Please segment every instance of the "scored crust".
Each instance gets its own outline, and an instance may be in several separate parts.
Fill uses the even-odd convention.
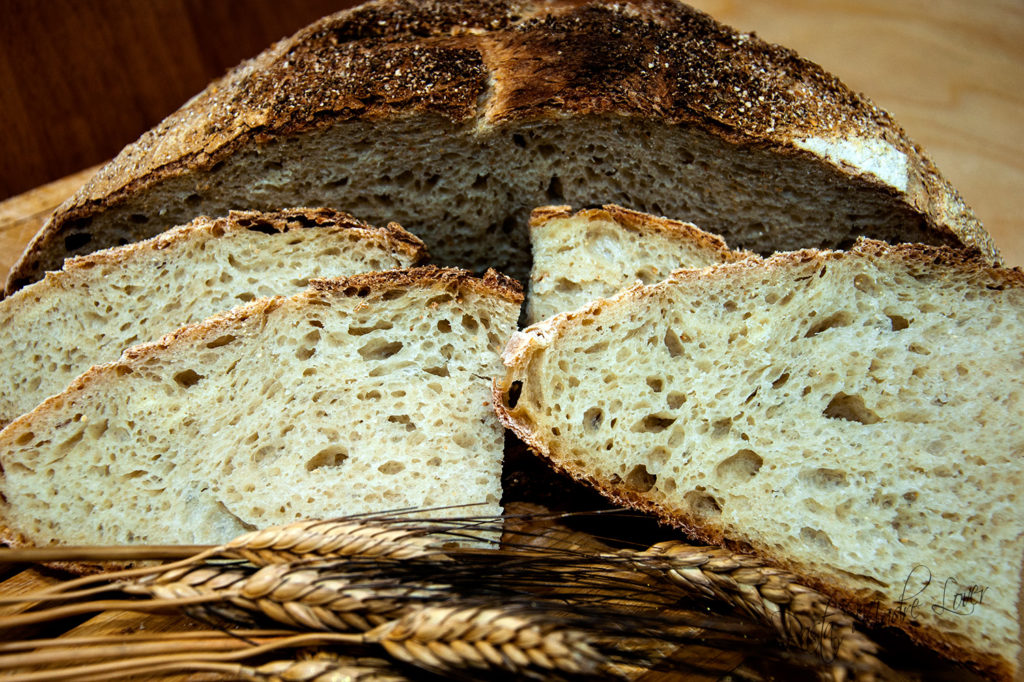
[[[789,50],[736,31],[675,0],[590,1],[463,0],[459,3],[382,0],[328,16],[278,43],[215,82],[126,149],[58,210],[9,274],[8,294],[40,267],[40,250],[60,236],[84,228],[90,217],[167,178],[213,168],[243,147],[356,119],[395,120],[413,115],[434,115],[487,132],[512,122],[605,114],[667,124],[696,126],[740,146],[770,148],[779,154],[818,159],[848,175],[851,181],[879,189],[918,212],[937,239],[962,242],[998,262],[995,246],[961,198],[890,116],[816,65]]]
[[[656,297],[659,290],[681,281],[714,278],[726,278],[737,269],[771,270],[814,261],[821,262],[846,257],[843,252],[807,249],[795,252],[780,253],[766,259],[753,255],[744,260],[696,269],[677,269],[666,282],[645,286],[637,285],[608,299],[596,301],[579,310],[559,314],[514,334],[502,354],[506,375],[493,381],[493,402],[500,421],[532,450],[543,458],[556,470],[596,490],[614,503],[652,514],[665,524],[680,529],[699,541],[757,554],[780,567],[798,574],[813,588],[834,595],[840,607],[875,625],[889,625],[871,618],[878,610],[856,590],[845,587],[834,578],[809,573],[806,566],[777,554],[772,547],[727,536],[723,527],[679,508],[668,508],[640,494],[608,480],[596,478],[559,450],[557,444],[537,436],[529,415],[514,411],[518,398],[517,378],[529,373],[528,366],[533,355],[543,350],[562,330],[610,305],[643,308],[646,300]],[[871,257],[882,257],[902,264],[912,270],[933,266],[946,267],[963,272],[983,286],[994,288],[1024,288],[1024,271],[1020,268],[993,268],[976,253],[962,249],[914,244],[891,245],[861,237],[849,251]],[[998,679],[1013,680],[1017,661],[1012,662],[978,649],[966,638],[924,625],[904,630],[912,639],[941,653],[948,658],[966,663]],[[1021,595],[1016,595],[1019,617],[1024,623],[1024,614],[1020,614]]]

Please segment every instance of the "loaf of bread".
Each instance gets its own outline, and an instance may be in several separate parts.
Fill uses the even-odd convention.
[[[297,520],[391,509],[482,503],[473,513],[499,513],[503,432],[491,405],[490,377],[500,369],[501,347],[514,329],[523,295],[517,283],[491,271],[482,280],[453,269],[420,268],[313,281],[307,290],[292,297],[263,298],[126,351],[118,361],[89,369],[68,388],[0,431],[0,520],[17,543],[219,543],[249,529]]]
[[[293,294],[305,290],[308,280],[400,268],[417,264],[427,256],[422,242],[395,224],[377,229],[342,213],[324,209],[294,209],[267,213],[233,212],[225,219],[201,218],[152,239],[68,260],[61,271],[48,273],[45,278],[0,302],[0,363],[5,370],[0,377],[0,428],[68,385],[72,379],[92,366],[112,361],[127,347],[155,340],[166,333],[258,297]]]
[[[493,267],[525,281],[529,274],[527,218],[533,206],[560,203],[584,206],[611,202],[658,214],[684,216],[736,246],[757,251],[847,245],[860,234],[890,241],[968,244],[995,260],[996,249],[974,216],[926,156],[888,115],[817,66],[787,50],[729,28],[675,0],[456,0],[445,2],[378,0],[322,19],[236,68],[128,147],[54,214],[9,275],[8,294],[58,267],[65,257],[144,238],[200,215],[222,215],[229,209],[327,205],[341,208],[377,225],[393,220],[423,238],[437,262],[478,269]]]
[[[496,404],[503,422],[554,465],[618,502],[648,511],[706,541],[745,547],[801,574],[869,621],[901,628],[920,641],[1003,679],[1022,674],[1020,629],[1024,541],[1024,272],[990,267],[956,249],[861,240],[848,252],[807,250],[675,273],[662,283],[637,288],[534,325],[511,338],[505,352],[506,373],[496,383]]]
[[[609,297],[637,282],[648,284],[664,279],[674,270],[683,267],[700,267],[742,259],[751,254],[729,249],[721,239],[690,224],[653,216],[608,204],[600,209],[586,209],[575,213],[567,206],[537,208],[532,212],[529,226],[533,260],[527,299],[527,321],[533,323],[562,312],[574,310],[593,300]]]

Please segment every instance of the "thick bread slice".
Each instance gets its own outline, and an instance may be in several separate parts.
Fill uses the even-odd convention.
[[[500,369],[500,348],[515,327],[522,295],[517,283],[492,271],[482,280],[455,269],[418,268],[315,281],[297,296],[260,299],[125,352],[118,361],[89,369],[66,390],[0,431],[0,520],[29,543],[217,543],[249,529],[310,517],[481,502],[480,514],[499,513],[503,431],[491,407],[488,377]]]
[[[700,267],[739,260],[751,254],[729,249],[721,238],[702,231],[693,225],[630,210],[614,205],[607,205],[600,209],[586,209],[573,213],[568,206],[538,208],[531,213],[530,234],[533,259],[527,299],[527,322],[533,323],[563,312],[574,310],[593,300],[609,297],[637,282],[648,284],[664,279],[674,270],[684,267]]]
[[[505,350],[506,374],[496,382],[496,404],[503,422],[557,466],[616,500],[649,511],[705,540],[744,546],[802,574],[869,621],[901,627],[918,640],[1002,678],[1021,674],[1020,627],[1024,518],[1024,272],[990,268],[954,249],[862,241],[848,252],[803,251],[696,270],[680,270],[663,283],[634,288],[576,312],[559,315],[515,335]]]
[[[295,294],[305,289],[309,280],[413,266],[427,257],[422,242],[395,224],[376,229],[348,215],[326,209],[295,209],[268,213],[234,212],[222,219],[201,218],[149,240],[69,260],[62,269],[0,302],[0,363],[5,370],[0,377],[0,428],[65,387],[90,366],[115,360],[126,347],[158,339],[161,335],[258,297]]]
[[[531,208],[552,202],[584,206],[610,202],[659,214],[684,216],[736,246],[760,251],[849,244],[860,234],[890,241],[968,244],[997,259],[995,247],[974,216],[929,159],[885,112],[793,52],[731,29],[675,0],[458,0],[450,2],[379,0],[325,18],[275,45],[210,86],[123,152],[55,213],[10,274],[8,293],[40,277],[68,256],[142,238],[201,214],[222,214],[229,209],[305,205],[336,205],[378,225],[393,219],[423,238],[436,260],[478,268],[494,266],[525,281],[529,272],[527,220]]]

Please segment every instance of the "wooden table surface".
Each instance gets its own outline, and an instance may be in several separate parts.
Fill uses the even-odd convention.
[[[756,31],[762,38],[787,45],[827,68],[896,116],[911,137],[923,145],[991,232],[1009,265],[1024,265],[1024,228],[1020,212],[1024,179],[1024,3],[1020,0],[985,0],[969,3],[953,0],[696,0],[693,4],[741,30]],[[89,169],[0,203],[0,276],[4,276],[28,240],[57,204],[76,190],[94,171]],[[0,567],[0,592],[17,593],[46,581],[33,571],[5,575]],[[79,627],[78,632],[109,632],[111,627],[127,628],[138,623],[138,618],[106,614]],[[170,627],[170,623],[157,619],[146,622],[149,628]]]

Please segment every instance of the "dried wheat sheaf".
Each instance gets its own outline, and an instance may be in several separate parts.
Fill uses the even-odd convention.
[[[443,679],[636,679],[654,671],[701,671],[717,652],[750,652],[821,680],[882,680],[893,674],[879,659],[877,646],[858,629],[856,621],[792,575],[747,555],[672,541],[639,548],[582,547],[571,543],[538,542],[533,532],[503,530],[507,518],[438,518],[390,513],[323,521],[307,521],[253,532],[172,562],[66,580],[31,594],[2,601],[33,604],[20,613],[0,618],[0,676],[13,681],[96,680],[203,672],[229,679],[293,681]],[[206,629],[178,632],[44,639],[31,636],[42,624],[109,610],[186,614]],[[133,548],[46,549],[44,553],[12,549],[6,560],[46,559],[119,560],[152,555]],[[734,679],[759,679],[758,672],[742,665],[729,671]],[[554,532],[555,517],[531,518],[546,533]]]

